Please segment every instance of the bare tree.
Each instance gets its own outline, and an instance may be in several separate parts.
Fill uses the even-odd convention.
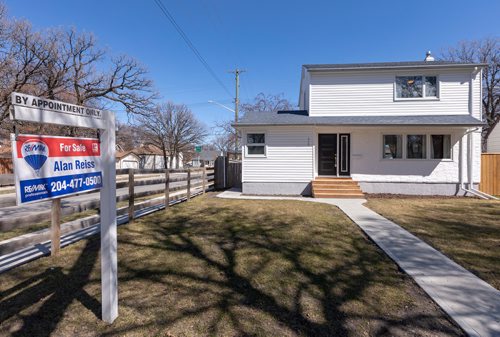
[[[5,23],[5,29],[1,37],[2,38],[0,54],[0,122],[6,119],[9,115],[10,101],[10,94],[14,91],[21,91],[29,93],[34,93],[39,85],[39,76],[44,62],[47,57],[46,49],[40,34],[33,32],[29,23],[24,20],[19,22],[9,22]]]
[[[105,52],[97,47],[95,39],[91,34],[78,33],[72,29],[66,32],[65,43],[70,59],[69,76],[75,103],[82,105],[102,100],[113,102],[123,105],[128,113],[135,114],[147,113],[152,106],[153,99],[158,98],[152,88],[152,81],[147,78],[147,71],[135,60],[125,56],[116,57],[111,59],[111,66],[109,70],[104,72],[98,70],[98,66],[102,64],[105,59]]]
[[[149,114],[145,114],[138,117],[140,126],[145,132],[148,142],[162,150],[166,166],[168,156],[170,160],[169,167],[174,167],[174,157],[176,160],[176,168],[179,167],[180,154],[190,152],[196,144],[202,143],[207,134],[205,127],[198,121],[190,109],[186,106],[182,104],[178,105],[171,102],[169,102],[156,106]]]
[[[224,121],[217,123],[216,122],[214,144],[218,150],[228,153],[235,152],[235,144],[240,143],[240,136],[238,131],[233,125],[234,121],[230,120],[228,121]]]
[[[251,111],[267,112],[285,110],[292,110],[293,106],[291,102],[285,98],[283,94],[268,94],[260,93],[254,98],[253,102],[248,102],[241,105],[241,111],[244,113]],[[241,143],[239,133],[233,126],[234,121],[228,120],[216,124],[216,127],[214,143],[219,150],[226,152],[234,152],[235,156],[239,149],[235,149],[236,144]]]
[[[269,111],[292,110],[293,106],[291,102],[285,98],[283,93],[279,94],[268,94],[260,93],[254,98],[253,102],[248,102],[241,105],[241,111],[245,112],[250,111],[262,111],[260,112]]]
[[[212,144],[215,148],[217,150],[226,153],[230,151],[234,145],[234,138],[231,136],[235,134],[233,132],[227,133],[229,132],[225,132],[225,133],[217,135],[215,137],[212,142]],[[231,127],[233,130],[235,129]]]
[[[487,126],[483,128],[482,139],[482,143],[483,151],[486,150],[486,143],[489,136],[494,127],[500,122],[500,38],[491,38],[487,39],[474,41],[462,41],[456,47],[450,48],[446,51],[442,53],[441,58],[448,60],[460,62],[476,62],[489,64],[483,72],[482,83],[483,81],[482,113],[484,118],[487,122]]]
[[[127,56],[109,57],[103,49],[99,48],[92,34],[80,33],[73,29],[55,29],[42,33],[34,31],[28,21],[15,21],[7,19],[5,6],[0,3],[0,123],[5,124],[9,113],[11,92],[18,91],[52,99],[62,100],[77,104],[105,108],[115,104],[123,106],[130,115],[147,113],[153,105],[153,100],[158,97],[154,90],[152,81],[148,78],[146,69],[135,60]],[[102,70],[107,66],[108,70]]]
[[[138,147],[146,142],[145,138],[144,133],[138,126],[125,123],[117,121],[116,126],[116,143],[122,150],[127,151],[131,150]]]

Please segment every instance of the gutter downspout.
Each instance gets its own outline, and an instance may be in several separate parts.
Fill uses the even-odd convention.
[[[473,164],[472,166],[473,158],[473,132],[479,131],[479,128],[476,128],[466,133],[468,138],[468,155],[469,187],[468,192],[485,199],[500,200],[493,196],[478,190],[474,188],[473,179],[474,181],[473,172]],[[469,88],[469,103],[470,115],[473,116],[473,109],[474,105],[473,98],[473,82],[475,75],[476,77],[479,72],[480,76],[480,94],[482,94],[482,68],[475,67],[471,74]],[[480,120],[483,121],[482,107],[480,104]],[[465,190],[464,186],[461,188]]]
[[[472,133],[477,131],[480,129],[476,128],[466,132],[460,141],[461,142],[461,146],[460,179],[460,189],[466,192],[476,196],[482,199],[500,200],[493,196],[483,192],[475,189],[473,183],[473,167],[472,163],[473,157],[473,151]],[[467,165],[468,185],[469,189],[465,187],[465,183],[463,177],[464,167],[463,144],[464,142],[463,137],[467,135]]]

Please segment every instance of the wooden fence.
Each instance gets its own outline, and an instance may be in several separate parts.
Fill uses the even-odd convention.
[[[0,174],[12,174],[13,172],[13,163],[11,158],[0,158]]]
[[[219,190],[229,188],[242,188],[242,163],[238,161],[231,161],[225,156],[219,156],[215,162],[215,188]]]
[[[116,188],[128,188],[128,194],[121,194],[116,196],[117,206],[117,217],[128,215],[128,221],[132,222],[138,216],[145,215],[141,211],[153,208],[157,210],[163,207],[166,211],[173,204],[184,200],[188,201],[195,196],[203,194],[208,190],[213,189],[214,181],[214,168],[203,167],[195,169],[175,170],[164,170],[130,169],[116,170],[122,179],[116,183]],[[99,215],[89,216],[81,219],[81,223],[76,223],[78,219],[67,223],[62,228],[61,217],[66,215],[75,214],[88,209],[95,209],[101,207],[97,194],[95,199],[84,202],[74,206],[62,209],[60,199],[54,199],[51,210],[43,211],[25,218],[17,219],[13,222],[0,221],[0,231],[6,232],[18,228],[31,226],[35,223],[50,219],[52,223],[50,230],[7,244],[0,245],[0,255],[51,239],[51,246],[53,254],[57,254],[61,243],[60,238],[61,234],[67,234],[73,231],[92,226],[100,221]],[[140,177],[148,175],[146,179]],[[151,187],[143,189],[146,185]],[[137,191],[140,187],[141,191]]]
[[[480,191],[492,195],[500,196],[500,153],[483,153],[481,156],[481,174]]]

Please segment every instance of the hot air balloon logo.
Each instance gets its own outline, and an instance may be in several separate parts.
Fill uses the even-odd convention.
[[[30,139],[23,143],[21,148],[21,152],[22,156],[31,167],[32,167],[38,177],[40,174],[40,170],[46,161],[49,154],[48,147],[43,141],[35,139]]]

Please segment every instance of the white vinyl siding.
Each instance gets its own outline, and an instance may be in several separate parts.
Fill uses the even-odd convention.
[[[243,182],[308,182],[312,180],[314,168],[313,164],[314,160],[314,156],[313,135],[312,130],[304,130],[304,128],[275,128],[266,130],[266,157],[245,157],[243,161]],[[244,131],[243,139],[246,139],[246,134],[263,132],[261,129],[253,131],[249,129]]]
[[[479,72],[472,78],[473,84],[473,99],[471,103],[472,109],[471,115],[475,117],[475,118],[480,119],[482,118],[481,113],[482,109],[481,90],[481,76],[482,78],[481,72]]]
[[[492,153],[500,153],[500,124],[497,124],[490,134],[487,140],[487,152]]]
[[[311,73],[310,80],[310,104],[309,115],[314,116],[353,115],[444,115],[469,114],[469,87],[471,76],[471,70],[435,70],[428,73],[420,71],[411,72],[405,71],[384,71]],[[438,75],[439,98],[412,100],[394,100],[395,76],[408,76],[410,75]],[[479,96],[479,73],[473,81],[474,96],[476,100]],[[480,105],[474,104],[473,110],[478,109]]]

